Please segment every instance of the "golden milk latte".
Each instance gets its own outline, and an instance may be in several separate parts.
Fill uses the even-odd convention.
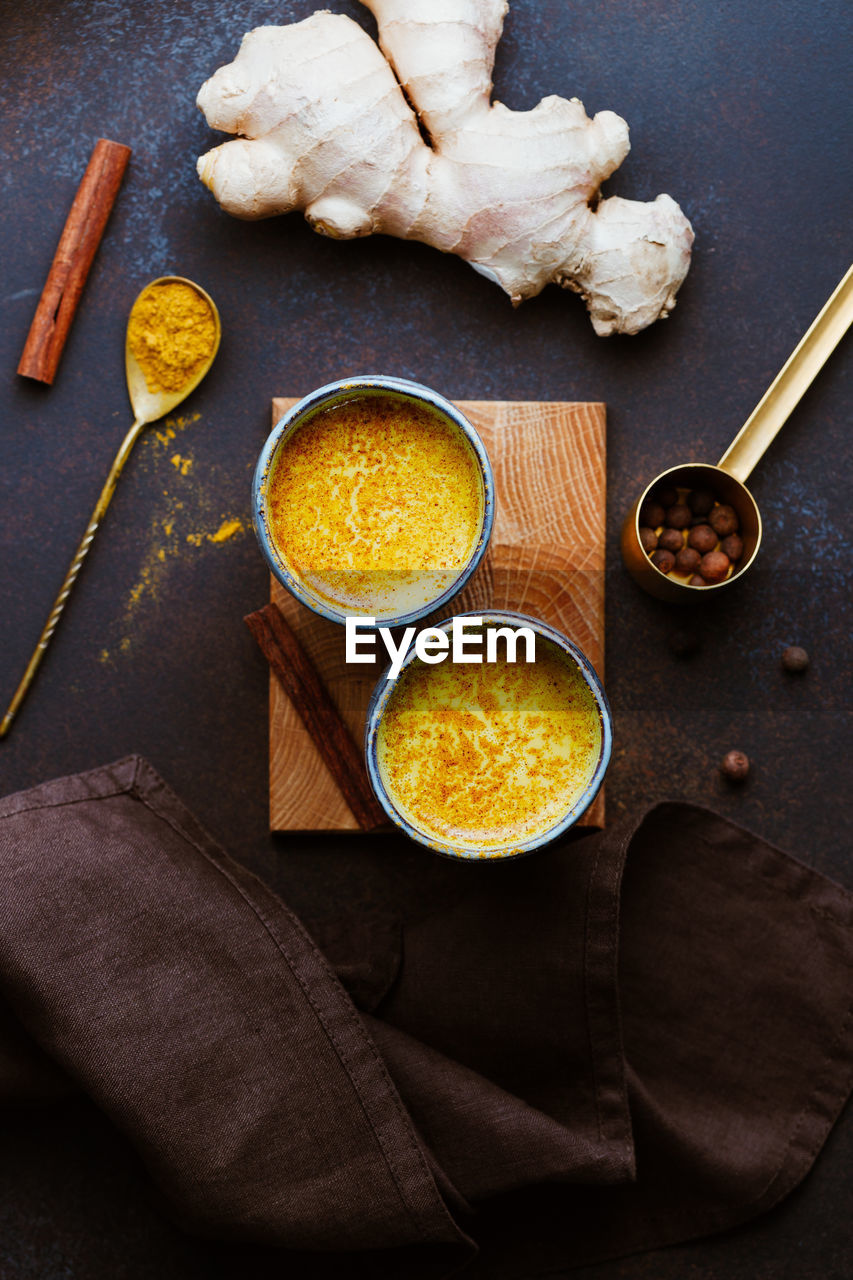
[[[312,594],[342,609],[382,618],[404,615],[441,596],[461,574],[479,543],[484,521],[484,486],[478,458],[462,431],[432,410],[402,398],[377,394],[360,396],[317,411],[284,440],[277,453],[269,479],[267,499],[270,535],[287,566]]]
[[[377,736],[377,758],[382,782],[399,813],[425,837],[458,847],[505,851],[543,834],[565,818],[590,782],[599,759],[602,740],[600,713],[592,691],[572,658],[550,641],[538,635],[535,662],[454,664],[450,659],[434,667],[415,659],[402,672],[382,713]]]

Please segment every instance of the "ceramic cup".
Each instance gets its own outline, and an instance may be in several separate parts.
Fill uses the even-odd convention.
[[[377,625],[392,627],[409,624],[446,605],[459,592],[478,567],[488,545],[494,518],[494,482],[491,464],[477,431],[459,410],[440,394],[418,383],[388,376],[368,375],[335,381],[310,393],[289,410],[275,426],[261,452],[254,475],[252,499],[253,523],[262,552],[275,578],[301,602],[321,616],[343,624],[348,616],[376,616]],[[270,507],[270,490],[280,449],[302,428],[323,411],[361,401],[375,403],[377,397],[406,403],[419,407],[467,442],[482,491],[481,513],[478,531],[465,562],[449,569],[441,567],[398,573],[405,586],[388,593],[371,607],[369,598],[350,601],[323,592],[312,583],[310,574],[299,571],[288,559],[287,547],[278,545],[273,531]]]
[[[467,860],[484,859],[505,859],[527,854],[556,840],[578,821],[597,795],[610,759],[612,744],[612,720],[609,705],[598,675],[584,653],[564,635],[540,620],[513,612],[495,611],[461,615],[457,618],[481,618],[484,627],[528,627],[535,633],[536,659],[546,662],[543,679],[548,675],[547,663],[559,673],[559,663],[566,662],[569,676],[564,697],[582,706],[583,732],[593,723],[586,777],[557,801],[558,809],[546,826],[518,838],[503,839],[497,828],[479,840],[440,837],[403,812],[392,792],[394,786],[383,773],[382,755],[383,718],[393,714],[395,694],[413,663],[425,669],[415,673],[426,681],[434,679],[445,664],[425,665],[417,655],[413,644],[407,652],[396,681],[381,677],[375,687],[369,705],[365,733],[365,749],[368,774],[376,795],[392,822],[412,839],[445,856]],[[452,697],[442,704],[445,688],[435,685],[436,705],[461,712],[461,750],[471,752],[470,735],[463,718],[467,712],[476,734],[476,717],[483,717],[483,699],[473,698],[470,709]],[[445,801],[450,811],[457,802],[456,790],[464,793],[469,786],[480,785],[469,772],[459,784],[457,764],[443,772],[439,766],[434,777],[449,780]],[[408,723],[399,730],[400,758],[410,757],[411,727]],[[435,630],[451,634],[454,618],[439,623]],[[453,742],[454,728],[440,730],[444,742]],[[481,767],[485,754],[475,744],[472,754]],[[512,760],[513,744],[501,755],[504,762]],[[523,642],[516,653],[517,659],[525,653]],[[502,789],[496,787],[498,805]],[[517,788],[523,794],[523,782]]]

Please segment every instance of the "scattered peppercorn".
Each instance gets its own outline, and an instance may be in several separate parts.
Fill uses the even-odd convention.
[[[782,658],[782,665],[787,672],[798,673],[805,671],[809,664],[809,656],[806,650],[799,646],[789,646],[783,651]]]
[[[743,782],[749,774],[750,763],[746,754],[739,750],[730,750],[722,759],[720,769],[724,776],[732,782]]]
[[[664,528],[658,540],[658,546],[662,549],[669,551],[676,555],[683,547],[683,538],[680,530],[672,528]]]
[[[688,586],[698,586],[703,587],[707,585],[705,580],[700,574],[695,574],[689,579]]]
[[[713,493],[709,490],[697,489],[692,491],[688,494],[687,502],[695,516],[704,517],[708,515],[714,504],[715,498]]]
[[[720,549],[733,562],[739,561],[743,553],[743,541],[738,534],[732,533],[721,540]]]
[[[670,649],[674,656],[681,657],[686,657],[695,653],[700,648],[700,639],[696,632],[687,628],[679,628],[671,633],[668,641]]]
[[[722,551],[710,551],[701,558],[699,566],[699,573],[708,583],[715,584],[722,581],[726,577],[730,563],[729,559]]]
[[[647,501],[640,509],[639,517],[642,525],[655,529],[664,523],[665,513],[664,507],[654,501]]]
[[[657,548],[658,542],[658,536],[654,529],[647,526],[643,526],[639,528],[639,535],[641,544],[645,552],[649,555]]]
[[[692,528],[688,536],[688,545],[698,551],[702,555],[715,549],[718,541],[716,534],[709,524],[703,523]]]
[[[739,525],[737,514],[731,506],[724,504],[720,504],[709,513],[708,522],[719,537],[723,538],[738,531]]]
[[[675,557],[670,551],[664,550],[656,550],[651,557],[653,563],[663,574],[669,574],[675,566]]]
[[[676,554],[676,560],[675,565],[677,573],[687,574],[691,574],[695,572],[701,560],[700,552],[690,546],[684,546]]]
[[[692,513],[689,507],[684,503],[675,503],[666,510],[665,515],[665,524],[670,528],[680,530],[686,528],[690,523]]]

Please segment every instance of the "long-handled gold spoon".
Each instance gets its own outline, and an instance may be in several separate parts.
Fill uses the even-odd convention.
[[[621,547],[624,563],[636,582],[651,595],[673,602],[711,598],[741,579],[754,560],[761,540],[762,526],[758,506],[744,482],[853,322],[853,266],[850,267],[717,464],[687,463],[670,467],[658,475],[641,493],[626,516],[621,535]],[[663,484],[674,487],[711,489],[722,502],[733,507],[739,518],[744,550],[737,572],[715,585],[695,586],[659,571],[646,553],[641,543],[639,512],[654,491]]]
[[[7,734],[33,680],[55,630],[98,528],[108,508],[127,460],[144,427],[159,419],[179,405],[199,384],[210,368],[219,346],[221,327],[217,308],[207,293],[195,283],[182,277],[168,276],[152,281],[137,297],[130,312],[126,345],[126,371],[129,396],[135,419],[120,446],[80,543],[76,551],[33,653],[0,725],[0,739]],[[151,291],[173,284],[188,286],[209,306],[213,326],[209,352],[200,363],[196,361],[188,371],[186,381],[176,388],[151,390],[131,347],[131,326],[142,314],[141,308],[152,296]]]

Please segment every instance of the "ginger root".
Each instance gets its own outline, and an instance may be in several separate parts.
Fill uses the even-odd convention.
[[[239,135],[198,159],[198,174],[226,211],[253,220],[301,208],[316,232],[342,239],[382,232],[456,253],[505,290],[516,305],[553,281],[584,296],[597,334],[635,333],[672,311],[678,289],[688,270],[693,234],[688,220],[668,194],[646,203],[599,195],[599,188],[629,153],[628,125],[610,110],[588,118],[579,100],[548,96],[530,111],[515,112],[490,99],[494,55],[507,9],[506,0],[363,0],[377,18],[380,48],[351,18],[323,11],[286,27],[258,27],[244,37],[237,57],[203,85],[196,100],[211,127]]]

